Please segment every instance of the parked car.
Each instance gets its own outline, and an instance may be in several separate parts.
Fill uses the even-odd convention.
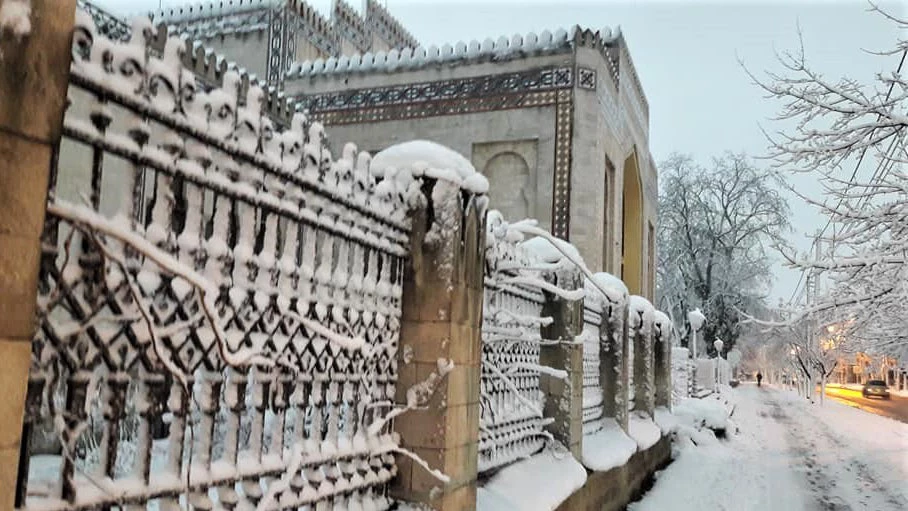
[[[874,397],[880,397],[884,399],[890,399],[890,394],[887,386],[885,382],[881,380],[870,380],[862,387],[862,393],[865,398]]]

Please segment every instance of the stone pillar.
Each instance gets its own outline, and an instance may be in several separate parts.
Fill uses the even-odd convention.
[[[656,311],[653,330],[654,338],[655,397],[655,406],[671,409],[672,399],[672,324],[669,318],[660,311]]]
[[[458,186],[446,181],[427,179],[423,189],[428,203],[412,212],[411,255],[404,272],[402,324],[398,354],[399,376],[397,387],[397,404],[406,405],[407,391],[414,385],[439,375],[439,360],[454,362],[454,368],[439,381],[426,406],[405,413],[395,420],[394,430],[400,435],[402,446],[424,459],[429,465],[450,477],[450,483],[444,484],[406,456],[398,456],[399,473],[392,486],[391,496],[403,500],[424,503],[437,510],[466,510],[475,509],[480,405],[480,370],[485,234],[485,197],[468,195],[464,205]],[[437,198],[443,199],[442,203],[432,203]]]
[[[630,336],[633,342],[634,358],[633,368],[634,394],[634,411],[641,411],[652,417],[654,413],[654,378],[653,311],[652,305],[644,298],[639,296],[632,296],[630,300],[629,325]]]
[[[553,323],[542,328],[541,337],[546,340],[557,340],[562,342],[554,345],[543,345],[540,350],[540,364],[567,372],[566,378],[559,378],[547,373],[540,374],[540,388],[545,395],[544,417],[553,417],[555,421],[547,426],[546,430],[552,433],[555,439],[567,446],[576,459],[580,460],[582,452],[583,422],[583,345],[574,342],[583,330],[583,300],[572,301],[546,292],[546,301],[543,307],[542,316],[553,318]],[[556,272],[554,284],[563,289],[574,290],[582,288],[582,275],[576,270],[563,270]]]
[[[0,400],[0,509],[12,509],[16,495],[17,481],[32,339],[34,334],[37,285],[40,255],[40,236],[43,228],[49,175],[60,140],[71,56],[71,43],[76,0],[0,0],[0,13],[14,15],[0,26],[0,387],[5,395]]]
[[[602,314],[602,322],[600,326],[600,382],[603,393],[603,416],[614,418],[624,431],[628,431],[628,403],[629,399],[628,384],[628,363],[627,354],[629,340],[627,326],[628,305],[626,299],[618,303],[607,302],[603,305]]]

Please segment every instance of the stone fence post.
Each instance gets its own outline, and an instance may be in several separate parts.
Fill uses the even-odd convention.
[[[655,393],[655,406],[671,409],[672,399],[672,322],[662,311],[656,311],[653,325],[654,347]]]
[[[628,431],[628,403],[629,399],[628,384],[628,361],[627,357],[629,341],[627,328],[628,304],[626,300],[615,303],[606,301],[602,309],[602,321],[600,327],[600,383],[603,394],[603,416],[614,418],[624,431]]]
[[[423,191],[428,203],[411,212],[411,255],[404,271],[402,320],[398,358],[397,405],[406,406],[409,388],[424,382],[435,382],[434,393],[424,407],[406,412],[395,420],[394,429],[400,435],[401,445],[426,461],[432,467],[452,478],[446,485],[406,456],[398,456],[399,473],[392,486],[391,495],[398,499],[424,503],[437,510],[466,510],[475,509],[480,405],[480,373],[485,235],[485,197],[465,194],[454,183],[426,178]],[[442,377],[440,367],[447,361],[453,362],[453,369]]]
[[[554,417],[554,422],[545,427],[559,441],[566,445],[577,460],[581,459],[583,430],[583,344],[575,342],[582,331],[583,325],[583,300],[567,300],[559,296],[546,292],[546,300],[542,310],[542,317],[552,317],[554,322],[542,328],[541,337],[546,340],[560,342],[556,344],[544,344],[540,350],[540,365],[566,371],[566,378],[559,378],[547,373],[540,373],[540,388],[545,395],[544,417]],[[583,279],[579,271],[573,269],[556,271],[554,285],[566,290],[582,289]]]
[[[634,391],[634,411],[641,411],[653,418],[654,412],[654,358],[653,327],[653,307],[645,298],[638,296],[630,297],[629,328],[633,344],[634,355],[633,359]]]
[[[7,15],[0,27],[0,388],[5,393],[0,402],[0,510],[12,509],[15,501],[21,501],[23,496],[17,494],[17,468],[27,456],[20,457],[24,409],[34,328],[40,253],[40,236],[43,229],[49,176],[59,145],[68,84],[76,0],[0,0],[0,13]]]

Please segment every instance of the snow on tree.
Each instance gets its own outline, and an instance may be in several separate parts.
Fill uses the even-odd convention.
[[[785,70],[781,73],[767,72],[767,79],[753,78],[769,97],[782,104],[777,118],[790,127],[769,135],[771,156],[777,167],[788,171],[811,173],[819,179],[825,191],[823,198],[799,195],[827,216],[831,227],[831,249],[817,257],[786,254],[790,266],[823,276],[832,286],[808,307],[793,311],[788,321],[795,322],[813,314],[824,313],[839,321],[849,321],[849,334],[855,349],[906,357],[906,331],[908,324],[903,313],[906,293],[908,234],[908,200],[905,193],[908,182],[904,167],[908,159],[904,128],[908,125],[908,81],[901,73],[908,53],[907,20],[898,18],[872,5],[870,9],[899,28],[900,37],[891,48],[881,52],[868,52],[867,58],[879,59],[882,66],[893,71],[866,77],[827,78],[808,63],[802,43],[798,51],[782,53],[779,58]],[[867,169],[858,174],[861,163],[875,169],[871,177],[866,177]]]
[[[712,341],[717,337],[724,339],[726,351],[733,348],[740,334],[738,309],[746,310],[762,302],[771,280],[769,248],[788,228],[788,204],[775,184],[776,173],[755,166],[745,155],[727,153],[714,159],[709,167],[698,166],[689,156],[674,155],[661,165],[660,179],[662,186],[659,199],[660,222],[658,230],[657,303],[661,309],[670,311],[673,318],[684,318],[688,310],[699,307],[708,319],[698,337],[705,342],[706,354],[714,355]]]

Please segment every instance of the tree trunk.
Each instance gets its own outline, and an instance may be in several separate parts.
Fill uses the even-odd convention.
[[[825,397],[826,381],[827,379],[825,373],[821,375],[821,379],[820,400],[820,405],[823,406]]]

